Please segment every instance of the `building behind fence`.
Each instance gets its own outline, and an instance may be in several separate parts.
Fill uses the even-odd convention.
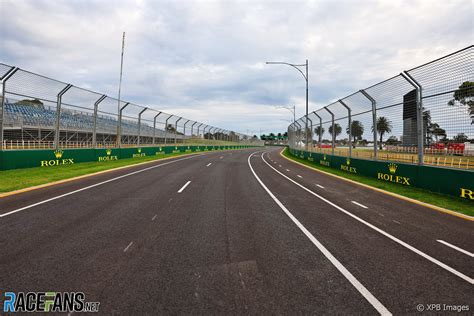
[[[292,148],[350,157],[397,161],[416,164],[425,164],[468,169],[474,169],[474,68],[473,63],[474,45],[425,64],[403,72],[391,78],[351,94],[298,119],[288,127],[289,145]]]
[[[228,143],[257,144],[259,140],[246,135],[198,122],[143,106],[124,101],[120,101],[114,98],[24,70],[16,67],[0,63],[0,78],[2,85],[0,116],[0,149],[65,148],[94,148],[186,143],[190,144],[215,143]]]

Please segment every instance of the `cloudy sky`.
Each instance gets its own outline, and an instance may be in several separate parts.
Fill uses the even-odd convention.
[[[355,91],[413,67],[470,45],[473,41],[473,2],[469,0],[385,1],[189,1],[104,0],[100,1],[76,0],[0,0],[0,61],[112,96],[117,96],[122,32],[126,31],[126,41],[122,93],[123,99],[231,130],[254,133],[285,131],[292,113],[275,107],[296,105],[297,117],[304,114],[305,83],[301,74],[287,66],[265,65],[265,61],[285,61],[299,64],[309,59],[310,109],[314,110]]]

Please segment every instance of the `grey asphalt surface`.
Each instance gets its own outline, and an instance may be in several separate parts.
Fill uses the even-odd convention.
[[[474,252],[473,223],[307,169],[281,157],[279,148],[215,152],[136,166],[0,199],[0,215],[49,199],[140,170],[144,171],[101,184],[0,218],[0,291],[76,291],[85,292],[87,301],[99,301],[102,314],[378,314],[376,309],[294,223],[258,182],[250,169],[248,159],[256,174],[272,193],[331,254],[390,312],[396,314],[417,314],[417,304],[423,304],[426,315],[437,311],[426,311],[428,304],[468,305],[471,313],[474,308],[473,284],[398,243],[299,187],[278,173],[273,168],[352,214],[472,279],[474,272],[473,258],[438,242],[443,240],[470,252]],[[192,181],[182,192],[177,193],[187,181]],[[368,208],[357,206],[353,201],[363,204]]]

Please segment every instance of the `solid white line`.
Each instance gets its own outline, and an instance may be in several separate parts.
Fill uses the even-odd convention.
[[[471,257],[474,257],[474,253],[472,253],[468,251],[451,244],[445,241],[441,240],[436,240],[439,242],[460,252],[461,252]]]
[[[125,252],[132,246],[133,242],[130,242],[127,247],[122,251]]]
[[[366,209],[368,209],[368,207],[355,201],[351,201],[352,203]]]
[[[156,219],[157,215],[154,215],[153,219],[152,217],[152,221],[154,221]]]
[[[323,189],[324,189],[324,186],[317,184],[315,185],[319,187]]]
[[[302,178],[302,176],[301,175],[297,175],[297,177]]]
[[[458,271],[438,260],[428,255],[414,247],[399,239],[377,227],[362,219],[330,201],[319,195],[285,175],[276,169],[267,162],[264,158],[262,153],[261,157],[264,162],[271,168],[280,175],[301,188],[311,194],[349,216],[369,227],[390,239],[410,250],[430,261],[450,272],[466,281],[471,284],[474,284],[474,279]]]
[[[205,166],[208,167],[213,163],[209,163]]]
[[[391,315],[387,308],[380,303],[377,298],[362,285],[340,262],[328,251],[326,247],[319,242],[293,215],[275,196],[266,186],[262,181],[257,175],[254,170],[250,162],[250,157],[248,158],[248,164],[254,176],[263,188],[274,201],[296,225],[306,236],[336,268],[363,296],[380,314],[385,315]],[[262,156],[263,159],[263,153]]]
[[[178,192],[179,193],[183,192],[186,187],[191,183],[191,181],[187,181],[186,184],[182,185],[184,186],[182,187],[181,188]]]
[[[0,214],[0,218],[25,210],[29,209],[42,204],[58,199],[80,192],[114,181],[133,175],[169,164],[184,160],[194,158],[200,156],[191,156],[171,161],[150,167],[143,169],[138,170],[124,175],[101,182],[79,189],[45,200],[23,207],[3,214]]]

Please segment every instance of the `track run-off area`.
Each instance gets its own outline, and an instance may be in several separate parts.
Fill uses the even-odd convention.
[[[253,148],[243,150],[190,155],[113,171],[5,197],[0,199],[0,268],[0,283],[3,290],[15,292],[46,291],[84,292],[88,301],[100,302],[100,312],[106,314],[222,314],[403,314],[429,310],[435,304],[473,308],[474,262],[473,222],[311,170],[287,160],[280,155],[281,148]]]

